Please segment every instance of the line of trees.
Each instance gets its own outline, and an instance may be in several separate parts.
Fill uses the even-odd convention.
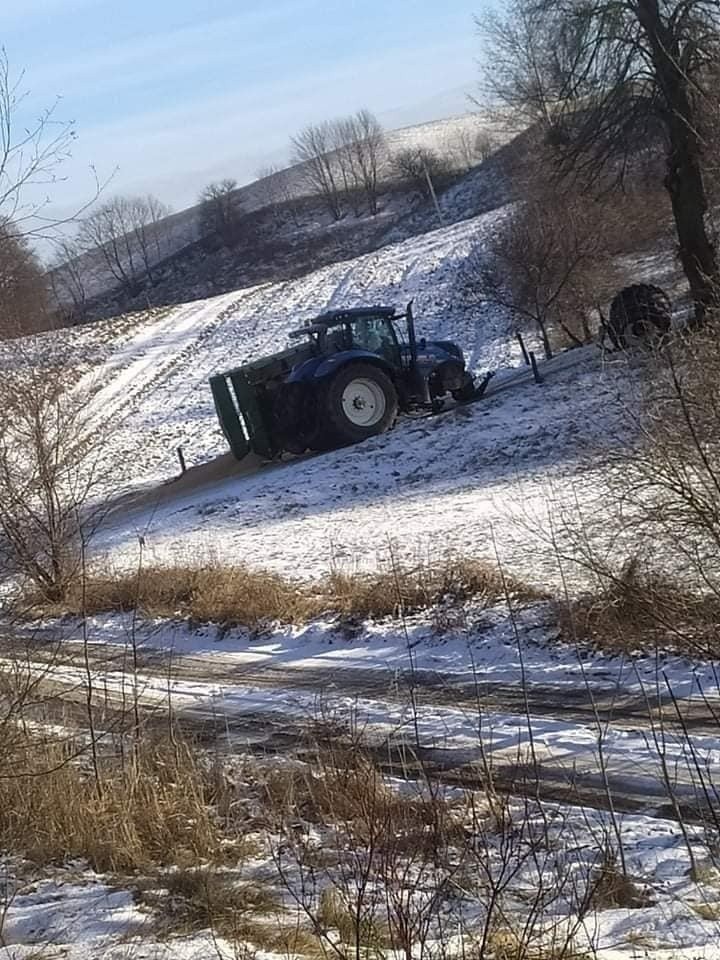
[[[373,216],[377,214],[382,166],[386,160],[386,142],[384,132],[377,118],[367,110],[360,110],[354,115],[304,127],[292,140],[292,162],[302,166],[302,178],[306,189],[321,198],[326,208],[334,220],[340,220],[348,208],[357,216],[364,209]]]
[[[154,285],[158,279],[158,264],[170,253],[170,238],[164,221],[170,214],[170,208],[152,195],[134,197],[116,196],[106,200],[81,221],[74,237],[63,236],[55,241],[55,255],[48,272],[48,281],[56,306],[67,319],[78,321],[85,317],[89,301],[92,297],[97,279],[107,278],[128,297],[136,297],[146,284]]]
[[[349,211],[358,216],[365,213],[375,216],[378,212],[381,191],[391,184],[398,184],[428,198],[433,194],[428,179],[436,186],[442,186],[453,175],[465,172],[488,158],[497,146],[492,135],[483,129],[462,128],[447,137],[441,149],[423,145],[408,146],[392,152],[380,123],[370,111],[364,109],[348,117],[306,126],[291,141],[292,162],[300,167],[301,189],[307,194],[319,198],[334,221],[341,220]]]

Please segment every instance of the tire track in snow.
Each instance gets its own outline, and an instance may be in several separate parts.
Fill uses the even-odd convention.
[[[101,420],[117,419],[124,407],[128,407],[142,390],[162,378],[162,371],[176,362],[177,357],[185,351],[189,340],[195,339],[194,332],[203,322],[204,316],[210,319],[215,316],[215,305],[219,303],[217,297],[213,300],[197,301],[179,308],[134,338],[123,352],[122,356],[132,356],[129,362],[93,395],[92,403],[94,410],[89,419],[90,426]],[[81,382],[80,386],[90,387],[116,369],[118,364],[110,363],[93,372]],[[226,300],[238,296],[236,292],[219,300]]]

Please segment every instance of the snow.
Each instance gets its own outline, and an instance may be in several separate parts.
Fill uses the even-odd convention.
[[[532,383],[504,312],[468,300],[467,254],[486,243],[509,213],[500,196],[492,211],[285,282],[266,284],[103,326],[67,330],[43,340],[75,355],[84,374],[78,389],[92,390],[91,424],[106,436],[104,456],[122,493],[93,547],[93,562],[137,569],[140,539],[145,564],[236,560],[302,580],[320,579],[332,569],[370,570],[389,560],[433,560],[455,554],[500,562],[508,574],[555,592],[587,584],[559,522],[568,513],[602,522],[608,449],[624,441],[634,376],[626,358],[608,362],[596,347],[569,351],[543,367],[543,384]],[[720,704],[716,665],[683,659],[603,656],[559,643],[547,603],[501,607],[464,609],[464,626],[439,635],[428,614],[362,625],[351,640],[332,621],[248,633],[108,616],[91,618],[88,625],[94,686],[105,698],[136,693],[141,706],[172,709],[190,721],[225,717],[231,750],[270,743],[275,730],[296,731],[323,718],[358,727],[376,744],[406,746],[433,760],[441,772],[473,775],[489,759],[498,772],[536,761],[555,790],[570,797],[575,787],[601,807],[607,784],[622,802],[621,831],[631,871],[652,889],[651,903],[638,909],[609,908],[594,914],[585,933],[599,958],[720,957],[717,922],[703,919],[701,906],[718,904],[717,881],[690,878],[690,858],[676,823],[666,819],[671,799],[694,805],[700,772],[713,784],[720,761],[720,738],[711,717]],[[403,305],[413,298],[420,334],[459,342],[474,373],[499,370],[483,403],[428,418],[404,418],[391,433],[351,448],[247,470],[220,459],[226,452],[207,383],[211,375],[283,346],[289,330],[326,308],[376,303]],[[1,956],[27,960],[38,947],[72,957],[205,957],[226,951],[206,933],[164,945],[153,941],[148,915],[117,882],[70,865],[17,887],[5,909]],[[68,662],[44,662],[41,644],[27,646],[27,666],[61,688],[78,689],[86,680],[86,666],[73,657],[77,623],[46,622],[36,638],[63,636]],[[573,849],[558,835],[564,856],[588,864],[610,827],[603,811],[559,803],[552,807],[578,843]],[[140,667],[131,677],[101,654],[127,645],[133,630],[139,642]],[[701,710],[689,736],[661,705],[666,680],[682,711]],[[647,699],[663,715],[663,725],[622,706]],[[173,484],[178,446],[196,472]],[[465,201],[465,184],[442,201],[457,214]],[[648,256],[640,265],[650,278],[666,260]],[[599,538],[622,560],[622,546],[601,528]],[[690,827],[690,844],[706,852],[705,836]],[[435,129],[436,142],[457,133],[457,124]],[[428,131],[405,131],[406,146]],[[414,676],[416,688],[408,699],[408,678]]]
[[[158,941],[152,934],[152,914],[136,906],[133,894],[77,865],[55,870],[54,877],[22,882],[8,875],[5,882],[13,889],[0,918],[0,956],[3,960],[31,960],[66,957],[70,960],[190,960],[229,960],[236,955],[230,945],[208,931],[192,937]]]
[[[91,875],[82,876],[81,870],[79,883],[77,873],[69,883],[53,878],[41,879],[33,883],[18,886],[10,900],[2,928],[2,957],[14,960],[36,955],[38,946],[58,956],[71,950],[71,956],[88,957],[101,955],[111,945],[131,934],[141,931],[148,923],[148,916],[138,911],[129,892],[114,889],[96,881]]]
[[[1,954],[3,960],[28,960],[32,957],[65,957],[75,960],[142,958],[157,960],[202,960],[238,956],[237,949],[208,930],[159,942],[153,934],[153,913],[135,905],[132,893],[77,864],[56,868],[51,878],[20,879],[8,871],[5,882],[12,891],[5,910]],[[607,906],[591,911],[579,926],[570,916],[565,923],[576,928],[573,939],[576,949],[603,960],[666,960],[676,957],[715,960],[720,956],[717,920],[702,918],[703,910],[717,905],[717,889],[710,873],[701,882],[689,878],[691,862],[688,850],[671,821],[632,815],[620,816],[626,865],[644,906]],[[569,833],[575,838],[572,848],[549,856],[541,847],[519,864],[512,886],[505,894],[504,921],[523,925],[523,892],[531,893],[541,883],[556,880],[559,872],[573,894],[573,877],[582,889],[588,875],[602,859],[601,849],[612,827],[608,815],[585,809],[548,803],[541,817],[531,804],[511,803],[510,816],[529,819],[528,838],[549,831],[550,850]],[[545,919],[556,933],[562,929],[565,914],[562,895],[551,905]],[[464,907],[469,926],[482,924],[484,904],[467,899]],[[464,955],[468,943],[446,935],[444,956]],[[696,856],[702,848],[702,835],[690,827],[687,839]],[[261,960],[271,960],[275,956],[259,950]]]

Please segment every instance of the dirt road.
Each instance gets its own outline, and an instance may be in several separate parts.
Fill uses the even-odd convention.
[[[714,740],[720,728],[720,697],[678,701],[615,689],[563,688],[529,682],[525,685],[497,682],[481,674],[468,678],[427,671],[407,672],[354,669],[316,669],[240,664],[230,656],[196,656],[122,647],[33,640],[20,652],[16,640],[0,640],[0,654],[6,662],[21,662],[41,680],[43,716],[82,728],[86,721],[87,683],[86,654],[93,686],[97,728],[109,731],[125,726],[136,702],[146,724],[167,726],[169,711],[188,734],[218,750],[302,756],[324,738],[340,736],[351,713],[364,731],[364,740],[386,769],[400,776],[431,775],[448,782],[474,788],[487,782],[489,768],[497,788],[510,792],[622,811],[699,820],[715,815],[719,804],[695,748],[682,745]],[[670,747],[688,761],[681,764],[664,754]],[[386,710],[387,723],[364,720]],[[569,731],[557,747],[554,730]],[[465,723],[467,731],[458,733],[457,722]],[[509,726],[516,734],[504,741]],[[456,727],[443,729],[449,718]]]

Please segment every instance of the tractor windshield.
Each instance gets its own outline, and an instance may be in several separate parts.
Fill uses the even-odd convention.
[[[399,348],[395,332],[390,321],[385,318],[365,318],[355,321],[349,325],[351,333],[353,347],[375,353],[387,359],[392,365],[397,366],[399,359]]]

